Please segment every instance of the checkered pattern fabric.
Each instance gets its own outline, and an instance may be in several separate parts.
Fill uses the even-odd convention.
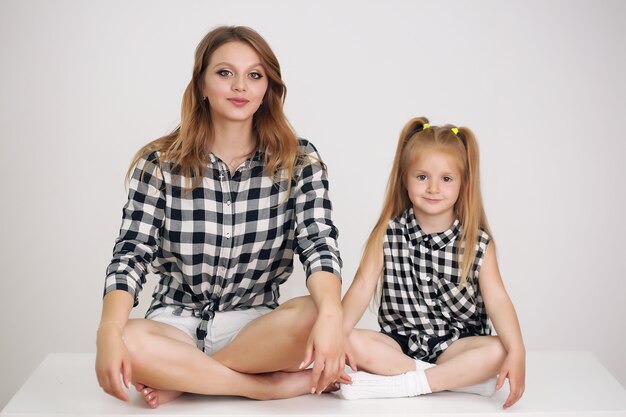
[[[457,218],[450,229],[440,233],[425,234],[417,223],[412,207],[390,222],[384,240],[384,275],[378,319],[383,332],[409,336],[408,350],[414,358],[432,362],[453,342],[460,337],[468,335],[487,335],[492,332],[478,284],[478,277],[489,239],[488,235],[481,231],[477,244],[476,258],[466,286],[460,284],[460,273],[461,263],[457,256],[461,226]]]
[[[158,164],[158,153],[154,153],[140,160],[130,178],[128,200],[123,209],[122,226],[114,247],[112,261],[108,267],[104,293],[119,290],[128,291],[136,300],[149,269],[160,277],[148,314],[162,306],[174,306],[176,315],[202,317],[202,322],[197,331],[198,345],[203,350],[207,324],[216,311],[243,309],[259,306],[278,307],[279,287],[292,274],[294,250],[299,256],[307,277],[317,271],[327,271],[340,277],[341,260],[337,242],[338,232],[331,219],[331,203],[328,197],[328,183],[325,172],[320,165],[321,158],[312,144],[302,138],[299,142],[299,152],[310,156],[313,163],[300,166],[291,182],[292,188],[288,194],[288,180],[274,181],[263,173],[263,153],[258,149],[255,156],[242,164],[232,176],[226,164],[211,154],[201,186],[185,195],[188,177],[173,174],[168,164]]]

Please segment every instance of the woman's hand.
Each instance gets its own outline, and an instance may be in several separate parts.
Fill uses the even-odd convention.
[[[311,380],[311,393],[316,393],[320,394],[332,383],[343,380],[344,371],[346,358],[344,348],[344,335],[342,329],[342,313],[340,308],[321,311],[320,312],[310,334],[306,347],[304,359],[299,368],[304,369],[314,362],[313,370]]]
[[[512,351],[508,353],[501,368],[496,385],[496,389],[500,390],[504,383],[506,378],[509,378],[510,393],[503,406],[505,410],[517,402],[523,395],[525,388],[525,353],[523,349],[520,351]]]
[[[99,384],[105,392],[123,401],[128,402],[128,397],[121,385],[120,375],[121,373],[126,388],[130,388],[132,375],[130,356],[122,337],[122,327],[113,322],[107,322],[102,324],[97,333],[96,373]]]

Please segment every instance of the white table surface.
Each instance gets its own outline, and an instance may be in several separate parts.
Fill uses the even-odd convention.
[[[346,401],[331,393],[320,396],[309,395],[291,399],[264,402],[232,397],[212,397],[186,394],[171,403],[165,404],[154,410],[147,407],[140,395],[132,390],[130,404],[124,403],[106,395],[98,386],[94,369],[95,355],[91,353],[49,354],[2,411],[0,416],[30,417],[39,416],[226,416],[420,416],[461,416],[465,417],[510,415],[539,417],[582,416],[626,416],[626,391],[592,354],[585,352],[528,352],[527,357],[526,395],[514,406],[505,412],[501,407],[508,393],[508,387],[489,398],[468,394],[446,392],[413,398]]]

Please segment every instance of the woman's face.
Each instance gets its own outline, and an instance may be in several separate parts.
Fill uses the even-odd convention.
[[[203,84],[202,88],[203,96],[207,97],[210,106],[211,114],[214,123],[227,122],[252,122],[252,117],[261,104],[268,86],[268,79],[260,58],[253,48],[243,42],[233,41],[218,47],[213,53],[203,75]]]

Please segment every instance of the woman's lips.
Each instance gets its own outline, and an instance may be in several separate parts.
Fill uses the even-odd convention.
[[[229,98],[228,100],[234,105],[238,107],[241,107],[246,105],[249,101],[249,100],[241,98]]]

